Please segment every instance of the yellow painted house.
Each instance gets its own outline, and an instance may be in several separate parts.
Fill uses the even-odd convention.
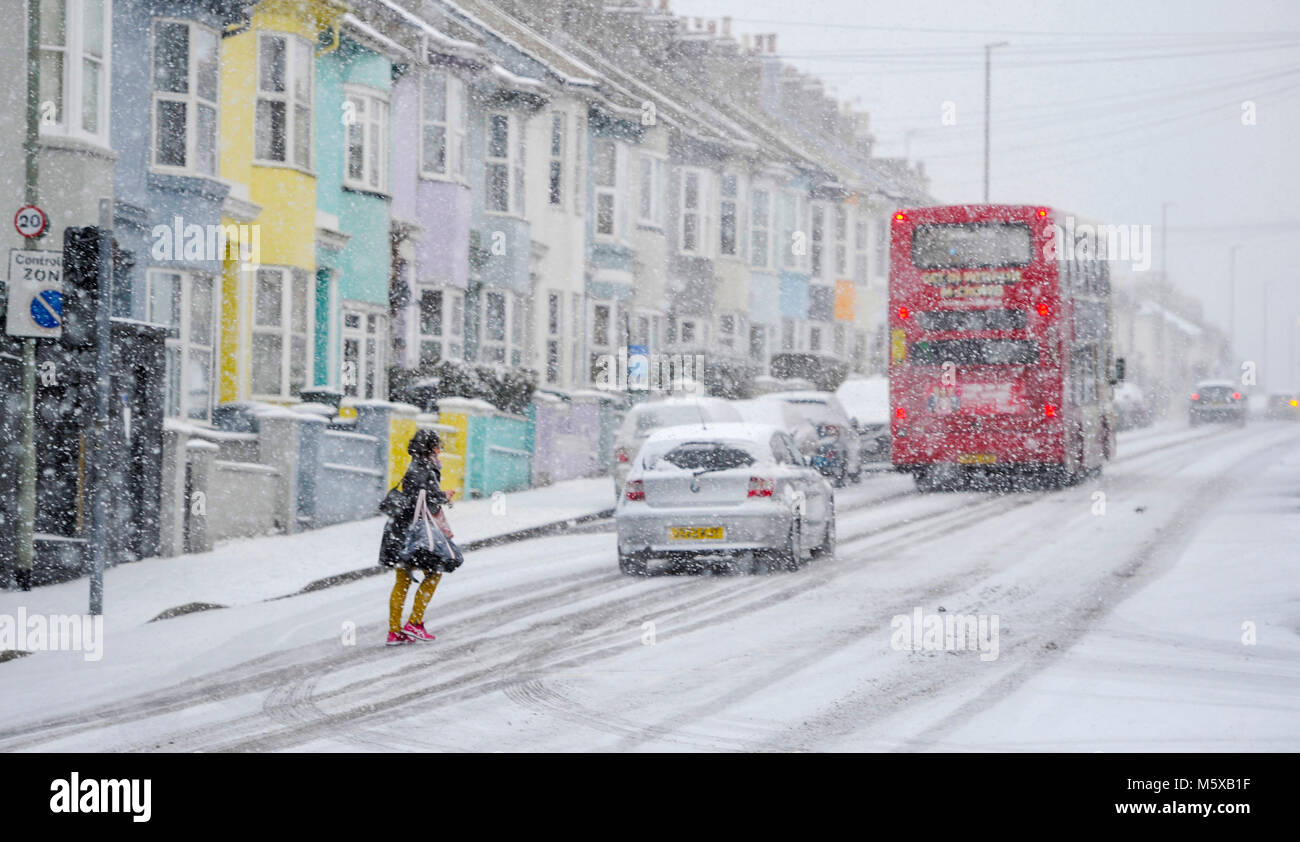
[[[313,326],[315,322],[317,229],[314,130],[318,117],[315,100],[315,58],[337,46],[339,25],[349,6],[339,0],[264,0],[253,7],[250,23],[222,39],[220,175],[233,184],[223,225],[249,224],[255,244],[251,260],[243,264],[233,248],[222,277],[219,395],[220,402],[252,399],[289,402],[313,382]]]

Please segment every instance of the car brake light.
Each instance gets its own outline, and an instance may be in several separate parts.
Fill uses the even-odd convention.
[[[1058,409],[1055,405],[1047,404],[1044,407],[1044,416],[1047,418],[1056,418],[1058,413]]]
[[[1191,400],[1195,401],[1199,401],[1199,394],[1194,392],[1191,396]]]
[[[1234,392],[1232,395],[1232,399],[1235,400],[1240,400],[1242,395],[1238,392]]]
[[[629,457],[626,449],[622,447],[618,447],[615,451],[616,460],[621,463],[625,463],[629,462]]]
[[[625,487],[626,491],[625,495],[627,500],[632,501],[645,501],[645,495],[643,481],[639,479],[628,481]]]
[[[822,431],[825,436],[838,438],[839,434],[839,427],[836,425],[822,425]]]
[[[747,495],[749,497],[772,497],[775,487],[775,482],[773,479],[754,477],[750,476]]]

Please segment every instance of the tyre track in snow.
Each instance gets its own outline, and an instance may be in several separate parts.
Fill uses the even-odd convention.
[[[647,736],[629,736],[613,746],[612,750],[628,750],[641,747],[659,736],[712,717],[719,710],[756,694],[803,668],[858,642],[865,637],[881,636],[887,640],[889,624],[877,618],[862,624],[856,624],[836,635],[834,640],[821,646],[813,653],[802,652],[759,677],[719,697],[713,698],[692,713],[673,715],[644,725]],[[951,594],[954,589],[987,571],[979,569],[965,569],[937,581],[933,581],[896,599],[897,610],[881,612],[877,617],[909,612],[914,605],[928,603]],[[925,530],[925,537],[930,540],[959,531],[963,527],[979,522],[990,522],[1022,507],[1058,499],[1058,495],[1038,495],[1003,506],[996,512],[978,512],[964,522],[951,524],[943,530]],[[1199,444],[1198,440],[1184,440],[1160,445],[1129,456],[1125,461],[1130,465],[1149,461],[1149,457],[1159,456],[1158,465],[1183,463],[1181,454],[1167,452],[1186,445]],[[576,722],[586,718],[598,731],[605,712],[573,702],[565,717]],[[829,569],[819,584],[826,584],[844,574],[858,574],[857,568]],[[751,743],[746,748],[788,748],[792,746]],[[1020,531],[1037,530],[1039,524],[1021,524]],[[690,626],[672,630],[678,635],[695,629]],[[903,541],[904,546],[914,536],[908,535]],[[553,697],[549,706],[554,707]]]
[[[573,641],[568,631],[535,646],[533,650],[500,667],[516,670],[514,677],[485,677],[478,685],[458,679],[445,686],[418,692],[398,704],[386,703],[382,715],[386,718],[399,713],[402,705],[431,702],[436,694],[444,694],[440,701],[458,701],[516,686],[525,681],[538,682],[529,675],[545,667],[544,659],[552,659],[551,668],[577,666],[626,652],[628,629],[619,629],[612,636],[624,639],[612,646],[591,650],[592,645],[600,646],[606,638]],[[933,519],[917,522],[913,518],[873,529],[845,540],[855,541],[902,529],[908,530],[894,539],[886,550],[896,545],[905,545],[915,537],[914,532],[923,531],[930,537],[956,531],[993,516],[992,508],[1010,510],[1039,502],[1040,496],[1033,495],[1020,499],[978,497],[961,503],[954,508],[948,503],[945,517],[959,518],[941,530]],[[830,583],[836,577],[832,575],[810,580],[802,579],[795,584],[748,602],[742,602],[727,611],[676,629],[678,633],[702,628],[750,614]],[[1180,439],[1127,456],[1124,461],[1134,461],[1161,451],[1200,442],[1190,439]],[[755,583],[742,588],[729,583],[728,590],[714,595],[729,602],[735,602],[763,586]],[[351,713],[324,713],[331,729],[349,720],[367,716],[364,706]],[[580,710],[570,710],[570,718],[581,720],[585,717],[608,731],[608,715],[602,712],[589,717]],[[554,712],[560,705],[561,695],[552,691],[544,696],[543,705]],[[532,699],[540,698],[538,693],[514,692],[514,699],[526,704]],[[276,739],[274,747],[283,747],[311,739],[309,735],[295,735],[285,746]],[[221,748],[245,749],[264,746],[256,737],[253,743],[225,746]],[[373,693],[376,689],[374,681],[367,680],[358,688]],[[698,606],[687,603],[668,606],[678,612]],[[928,499],[946,502],[945,495],[927,495]],[[401,681],[409,683],[407,673],[403,670],[398,676]],[[916,497],[915,492],[906,492],[898,497]],[[517,646],[512,634],[508,642]],[[586,615],[589,611],[585,609],[575,614]],[[338,737],[339,733],[333,730],[330,735]],[[302,721],[295,713],[294,721]],[[978,509],[967,514],[966,509]]]
[[[165,690],[75,715],[38,722],[0,732],[0,747],[11,749],[62,739],[82,731],[178,713],[197,705],[221,701],[264,690],[270,691],[266,706],[279,718],[300,722],[308,718],[303,711],[319,673],[373,661],[374,653],[365,649],[339,654],[336,647],[328,647],[329,655],[307,662],[282,663],[301,656],[301,650],[272,654],[208,676],[181,683]],[[466,632],[484,625],[501,625],[525,618],[560,601],[588,598],[629,587],[633,582],[619,575],[585,571],[518,585],[511,585],[459,599],[445,616],[448,624],[467,612],[471,614],[462,621]],[[848,511],[866,510],[873,516],[889,512],[885,507],[918,495],[910,491],[856,499]],[[759,579],[744,586],[729,582],[728,591],[713,595],[736,601],[759,589],[770,588],[767,579]],[[699,580],[686,580],[655,592],[657,597],[695,593]],[[806,582],[766,596],[766,603],[781,602],[812,587]],[[909,527],[910,520],[868,530],[867,536]],[[671,598],[663,605],[644,604],[640,613],[671,610]],[[441,663],[448,653],[444,647],[427,665]],[[973,501],[957,506],[958,510],[978,505],[983,501]],[[678,611],[693,607],[693,600],[675,606]],[[1168,448],[1191,442],[1182,440],[1163,445]],[[840,541],[853,541],[864,536],[855,534]],[[621,610],[634,610],[634,606],[626,603]],[[400,670],[403,679],[409,676],[405,667]]]
[[[830,710],[751,746],[761,750],[802,750],[875,724],[877,731],[889,732],[890,717],[903,713],[914,716],[913,703],[931,703],[942,694],[961,692],[953,686],[971,679],[986,680],[994,669],[970,655],[964,660],[940,652],[946,667],[917,676],[913,663],[931,654],[898,654],[896,661],[877,664],[886,672],[869,690],[857,690],[831,704]],[[980,613],[991,594],[984,594],[986,569],[972,568],[927,588],[895,596],[889,609],[881,610],[873,621],[853,625],[836,633],[815,653],[801,652],[702,706],[650,722],[655,732],[682,727],[696,727],[719,711],[754,696],[790,676],[863,641],[888,641],[892,615],[909,613],[916,605],[945,605],[956,613]],[[1103,614],[1109,607],[1118,590],[1097,586],[1082,594],[1067,588],[1059,601],[1036,609],[1042,620],[1016,623],[1016,629],[1060,629],[1060,617],[1067,617],[1080,628]],[[1163,542],[1162,527],[1152,524],[1143,547],[1120,562],[1091,571],[1090,577],[1104,585],[1118,577],[1123,583],[1147,558],[1145,548]],[[1212,502],[1222,487],[1222,475],[1239,467],[1239,459],[1198,484],[1190,499],[1161,520],[1166,526]],[[1003,659],[1043,643],[1043,634],[1015,635],[1000,648]],[[1143,453],[1141,457],[1160,456],[1148,469],[1183,465],[1181,451],[1164,446]],[[1020,591],[1020,600],[1038,599],[1037,589],[1024,584],[1022,573],[1018,569],[1013,581]],[[1132,486],[1141,491],[1142,476],[1111,477],[1113,486]],[[641,748],[649,741],[632,738],[611,747],[614,751]],[[1018,684],[1039,668],[1049,655],[1043,654],[1016,679]],[[909,744],[883,737],[869,748],[896,748]],[[1276,442],[1277,436],[1254,443],[1249,449],[1257,455]],[[1060,609],[1082,599],[1092,600],[1085,609],[1074,612]],[[1058,573],[1040,566],[1037,571],[1049,586]],[[1040,530],[1039,523],[1021,523],[1020,532]],[[995,691],[985,691],[983,705],[1000,698]],[[1124,487],[1112,487],[1108,495],[1124,494]],[[1009,573],[991,570],[994,579]]]

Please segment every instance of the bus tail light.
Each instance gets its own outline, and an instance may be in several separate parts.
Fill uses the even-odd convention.
[[[898,317],[903,320],[907,320],[910,316],[910,310],[906,307],[900,307],[898,310]]]
[[[772,498],[775,487],[775,480],[768,478],[753,477],[751,476],[749,480],[747,496],[751,498],[757,497],[764,498]]]
[[[1045,303],[1039,303],[1036,308],[1038,315],[1042,317],[1048,317],[1051,313],[1050,307]]]
[[[895,417],[901,421],[905,421],[907,417],[906,408],[900,407],[895,410]]]
[[[903,212],[899,212],[894,215],[894,219],[898,221],[905,221],[906,216]]]
[[[1058,415],[1058,407],[1052,404],[1044,404],[1044,418],[1056,418]]]
[[[641,479],[627,481],[625,488],[625,495],[627,500],[632,501],[645,501],[645,496],[644,485]]]

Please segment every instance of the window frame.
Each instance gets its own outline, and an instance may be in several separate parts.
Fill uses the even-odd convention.
[[[602,137],[594,140],[592,144],[593,165],[591,169],[591,178],[593,187],[592,228],[594,238],[603,241],[616,241],[622,237],[619,203],[621,145],[615,139]],[[594,163],[607,143],[610,153],[610,184],[602,184],[599,177],[600,168]],[[609,232],[601,230],[601,209],[602,198],[609,199]]]
[[[748,245],[750,254],[750,266],[761,271],[771,271],[773,266],[773,223],[774,191],[767,187],[756,187],[751,191],[749,212],[750,226],[750,233]],[[763,234],[764,263],[755,262],[756,243],[759,234]],[[761,194],[764,198],[763,226],[758,224],[759,203],[756,197]]]
[[[714,255],[714,239],[711,212],[714,207],[712,171],[704,167],[687,166],[681,168],[680,186],[677,205],[678,215],[677,231],[678,235],[678,253],[693,257],[710,258]],[[696,217],[695,248],[687,249],[686,236],[687,219],[692,216]],[[696,208],[687,208],[687,181],[693,176],[696,180]]]
[[[664,227],[664,181],[667,162],[663,156],[644,151],[639,154],[637,218],[638,225],[662,231]],[[649,207],[649,216],[644,214],[645,207]],[[647,173],[650,179],[647,184]]]
[[[390,148],[391,126],[391,99],[388,93],[381,89],[355,84],[345,84],[343,88],[345,103],[357,99],[364,103],[363,113],[353,113],[352,121],[345,125],[343,149],[343,186],[348,189],[387,196],[391,193],[391,157]],[[361,125],[361,155],[362,173],[359,179],[353,177],[350,172],[351,156],[354,144],[350,133],[355,125]],[[373,164],[370,146],[372,135],[371,128],[378,130],[378,136]],[[377,113],[376,106],[382,106],[382,115]],[[371,183],[372,177],[378,183]]]
[[[426,179],[451,181],[463,184],[468,184],[468,150],[469,104],[466,85],[461,78],[442,67],[427,67],[422,70],[419,81],[419,176]],[[440,128],[443,133],[443,169],[439,170],[431,166],[426,154],[425,134],[429,128]],[[443,85],[443,116],[441,121],[428,117],[428,87],[434,77],[439,77]]]
[[[293,33],[268,30],[257,32],[254,82],[253,161],[254,165],[291,168],[311,173],[314,163],[314,146],[313,139],[315,111],[314,47],[304,38]],[[285,106],[284,129],[284,160],[263,157],[259,154],[258,137],[260,125],[259,106],[264,101],[271,103],[281,102]],[[281,91],[265,91],[262,86],[263,51],[265,42],[272,39],[281,39],[285,42],[284,59],[285,90]],[[299,107],[306,108],[308,140],[305,146],[306,162],[298,160],[297,149],[299,140],[296,115]],[[298,65],[304,56],[307,64],[305,79],[307,91],[305,99],[300,101],[295,90],[295,83],[303,71]],[[305,47],[305,54],[292,46]]]
[[[175,351],[179,369],[177,376],[177,394],[171,394],[172,382],[170,370],[164,376],[165,392],[163,407],[166,417],[209,423],[217,391],[216,365],[220,341],[219,333],[220,313],[219,279],[215,274],[154,266],[147,268],[145,275],[146,321],[175,328],[176,336],[169,335],[165,341],[167,367],[173,364],[171,352]],[[210,322],[208,326],[210,344],[204,345],[194,342],[193,335],[195,294],[194,287],[196,280],[209,284],[208,296]],[[159,320],[154,310],[155,286],[161,276],[174,276],[178,281],[173,293],[173,305],[177,312],[176,322]],[[207,399],[199,414],[193,414],[195,407],[191,403],[191,367],[189,363],[195,353],[206,353]],[[171,405],[175,398],[175,412]]]
[[[294,267],[259,265],[252,274],[250,289],[249,328],[250,332],[249,385],[251,398],[273,401],[295,400],[293,377],[294,361],[293,347],[295,338],[303,339],[303,382],[299,390],[311,386],[313,370],[313,346],[315,298],[311,276]],[[257,355],[253,345],[258,335],[277,336],[280,340],[280,393],[255,391]],[[257,315],[258,286],[262,272],[274,272],[280,274],[280,325],[270,325],[259,323]],[[295,287],[300,277],[304,283],[303,330],[295,330],[293,308]]]
[[[484,159],[484,208],[486,214],[523,217],[525,210],[524,202],[523,165],[524,141],[520,114],[503,110],[494,110],[485,112],[483,145]],[[494,167],[505,167],[506,209],[494,208],[489,204],[492,194],[490,174]],[[492,122],[495,117],[504,117],[506,122],[506,157],[491,156],[492,134]]]
[[[220,58],[221,32],[197,21],[158,15],[150,19],[150,52],[149,75],[150,101],[150,167],[157,172],[213,178],[219,177],[220,163],[221,85]],[[187,92],[158,91],[155,75],[158,43],[158,28],[160,24],[187,27]],[[185,165],[159,164],[158,102],[181,102],[185,107]],[[194,34],[196,30],[204,31],[213,37],[217,53],[217,63],[215,99],[204,99],[199,92],[199,69],[193,46],[195,42]],[[206,171],[197,166],[199,158],[198,112],[200,107],[208,107],[213,111],[214,119],[212,138],[212,171]]]
[[[85,4],[79,0],[46,0],[41,9],[55,5],[61,10],[63,29],[63,44],[48,44],[39,36],[38,49],[42,80],[47,79],[44,60],[48,53],[62,56],[57,108],[58,120],[39,120],[39,132],[44,135],[69,137],[111,149],[113,18],[112,0],[101,0],[102,24],[101,54],[93,57],[85,50]],[[95,118],[97,129],[93,131],[84,128],[86,81],[85,64],[89,60],[98,65]],[[42,103],[48,101],[37,91]],[[70,56],[77,60],[69,61]]]

